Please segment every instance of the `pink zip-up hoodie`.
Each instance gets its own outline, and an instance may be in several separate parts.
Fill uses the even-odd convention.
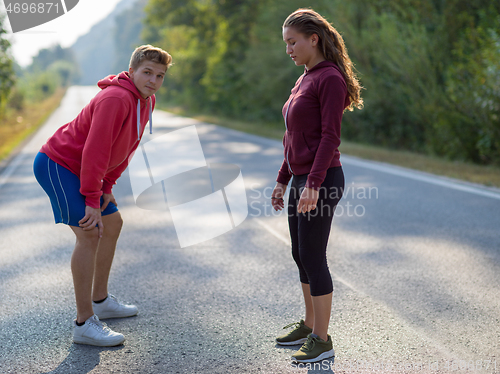
[[[111,75],[99,81],[98,85],[102,90],[83,109],[75,119],[59,128],[40,150],[56,163],[68,169],[80,178],[81,184],[80,193],[86,197],[86,205],[96,209],[100,207],[100,198],[103,193],[111,193],[112,187],[128,165],[130,156],[138,146],[148,120],[152,126],[151,114],[155,104],[155,99],[154,95],[146,99],[142,97],[126,71],[116,75]]]

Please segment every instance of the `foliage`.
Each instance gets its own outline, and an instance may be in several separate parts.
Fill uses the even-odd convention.
[[[466,158],[471,159],[477,162],[488,163],[498,160],[500,152],[500,27],[500,16],[495,17],[493,23],[497,25],[496,28],[485,27],[488,23],[486,12],[482,12],[479,22],[479,27],[475,28],[468,27],[464,30],[463,39],[457,42],[453,51],[454,60],[447,70],[448,77],[446,91],[450,98],[452,105],[452,109],[456,114],[456,123],[450,123],[443,119],[443,124],[449,131],[443,135],[450,137],[445,141],[445,145],[451,141],[459,142],[460,146],[466,153]],[[442,153],[455,155],[456,149],[443,148]],[[443,138],[437,140],[442,142]]]
[[[267,123],[281,121],[282,106],[303,68],[297,68],[286,55],[281,33],[281,25],[286,16],[299,7],[312,7],[326,17],[343,35],[351,57],[360,75],[365,103],[364,110],[344,114],[343,135],[346,139],[488,164],[500,164],[500,3],[487,0],[392,0],[364,1],[318,0],[314,1],[280,0],[150,0],[147,6],[144,35],[145,41],[163,47],[173,55],[174,63],[160,96],[194,110]]]
[[[25,71],[30,77],[35,76],[35,77],[42,72],[49,72],[54,74],[54,78],[57,82],[59,84],[66,87],[78,80],[79,76],[78,66],[71,48],[63,48],[58,44],[49,48],[41,49],[33,59],[31,65],[26,68]],[[47,80],[47,77],[42,78]]]
[[[70,48],[63,48],[57,44],[49,48],[46,48],[39,50],[37,55],[33,57],[31,65],[27,69],[32,72],[39,71],[44,71],[53,63],[60,60],[74,62],[74,59],[72,51]]]
[[[88,33],[79,37],[75,43],[71,46],[81,73],[77,84],[84,85],[95,85],[100,80],[111,74],[116,74],[124,70],[128,69],[128,63],[130,59],[131,45],[137,43],[136,35],[140,35],[140,29],[143,27],[137,27],[143,17],[140,3],[144,4],[146,0],[120,0],[113,11],[93,26]]]
[[[3,34],[6,34],[6,31],[3,26],[4,18],[0,13],[0,117],[2,117],[7,99],[12,88],[15,82],[14,70],[13,63],[12,59],[8,52],[10,45],[8,40],[4,39]]]
[[[39,102],[49,97],[54,94],[57,88],[62,86],[60,76],[56,73],[52,71],[44,71],[46,72],[32,73],[25,73],[22,78],[18,80],[14,93],[10,100],[10,101],[14,100],[11,105],[9,101],[10,106],[14,107],[19,106],[18,102],[24,103],[25,101],[32,102]],[[21,103],[20,107],[23,107]]]
[[[52,96],[56,91],[58,87],[67,87],[73,83],[78,77],[78,69],[73,56],[71,49],[61,48],[58,44],[50,48],[40,50],[28,67],[22,68],[18,65],[14,63],[16,79],[16,84],[12,89],[8,99],[7,107],[14,110],[19,111],[25,108],[26,102],[34,103],[44,100]]]
[[[60,87],[55,94],[40,101],[36,102],[26,101],[23,109],[13,108],[9,109],[1,122],[0,120],[0,161],[8,157],[15,148],[28,136],[35,131],[41,126],[60,104],[66,90]],[[11,99],[9,105],[13,104]],[[16,92],[16,88],[12,91]]]
[[[144,17],[144,7],[148,0],[138,0],[131,8],[123,10],[117,17],[118,22],[116,22],[114,30],[114,37],[116,53],[114,54],[113,71],[115,75],[119,72],[128,70],[130,58],[135,48],[142,44],[141,34],[143,27],[142,21]]]

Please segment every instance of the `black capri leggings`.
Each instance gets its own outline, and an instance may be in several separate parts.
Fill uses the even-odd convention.
[[[310,285],[311,296],[319,296],[328,294],[333,291],[333,285],[327,262],[326,251],[330,230],[335,208],[342,196],[344,188],[344,174],[341,166],[328,169],[326,177],[319,191],[319,197],[316,209],[306,213],[298,213],[297,208],[301,193],[307,181],[308,174],[300,175],[294,175],[291,184],[288,207],[288,218],[292,247],[292,255],[298,267],[301,282]]]

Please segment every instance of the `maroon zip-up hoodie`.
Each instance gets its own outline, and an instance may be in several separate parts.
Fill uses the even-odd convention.
[[[284,148],[284,159],[277,178],[277,182],[287,185],[293,175],[309,174],[306,187],[318,190],[323,182],[329,168],[341,165],[339,151],[342,115],[346,107],[350,104],[346,84],[343,75],[335,63],[328,61],[324,61],[319,63],[299,77],[288,99],[283,108],[286,130],[283,140]]]

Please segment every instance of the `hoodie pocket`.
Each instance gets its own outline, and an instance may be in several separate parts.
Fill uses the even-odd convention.
[[[311,151],[305,139],[305,136],[303,132],[293,132],[287,131],[287,148],[288,160],[292,165],[292,169],[294,165],[308,165],[313,163],[315,156],[315,152]]]

